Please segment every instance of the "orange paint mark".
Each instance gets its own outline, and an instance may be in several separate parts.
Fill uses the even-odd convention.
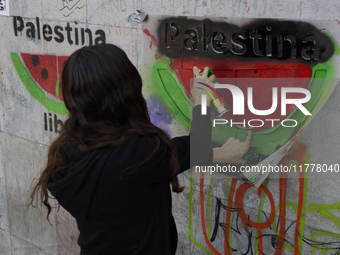
[[[238,189],[236,192],[235,199],[237,201],[236,206],[239,210],[240,216],[242,221],[245,228],[246,229],[248,229],[248,226],[259,229],[262,229],[270,227],[274,219],[275,213],[275,205],[274,200],[271,193],[267,188],[267,187],[262,184],[258,189],[258,194],[261,198],[261,193],[263,190],[266,194],[270,202],[271,208],[270,216],[267,221],[260,223],[254,222],[249,219],[246,215],[243,205],[243,202],[244,196],[246,192],[249,188],[253,187],[253,185],[249,183],[243,183]]]

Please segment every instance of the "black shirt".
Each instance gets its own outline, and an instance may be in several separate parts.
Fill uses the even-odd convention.
[[[171,209],[172,205],[171,192],[169,184],[170,176],[170,170],[168,166],[168,147],[162,142],[151,161],[137,168],[133,168],[122,173],[123,169],[147,158],[156,146],[156,139],[137,135],[133,135],[117,147],[107,147],[95,150],[78,157],[76,161],[62,170],[58,171],[56,177],[59,180],[48,187],[52,194],[64,208],[76,218],[80,233],[78,243],[81,248],[81,255],[117,254],[122,255],[127,254],[160,255],[175,254],[177,246],[177,232]],[[193,119],[191,125],[190,136],[177,137],[172,139],[177,151],[180,164],[180,171],[183,172],[196,162],[190,162],[190,148],[192,153],[198,153],[202,162],[207,163],[212,162],[213,155],[210,146],[212,128],[209,107],[207,109],[207,115],[201,115],[201,106],[196,106],[193,110]]]

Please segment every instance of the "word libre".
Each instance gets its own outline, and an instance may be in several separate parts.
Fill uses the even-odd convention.
[[[20,34],[25,33],[27,37],[32,40],[38,39],[39,41],[42,37],[45,41],[49,42],[53,40],[58,43],[62,43],[66,40],[70,45],[81,45],[106,44],[106,36],[104,31],[100,29],[96,30],[93,35],[92,29],[87,28],[83,28],[77,27],[77,22],[75,22],[75,26],[71,26],[69,21],[65,27],[63,27],[58,25],[52,26],[46,23],[41,27],[39,17],[36,17],[36,22],[34,23],[30,21],[26,22],[22,17],[18,16],[13,16],[13,23],[14,33],[16,37]]]
[[[46,113],[45,111],[44,116],[44,127],[45,131],[53,132],[61,134],[60,133],[62,128],[64,124],[62,120],[58,119],[57,115],[55,113],[52,119],[52,113]]]

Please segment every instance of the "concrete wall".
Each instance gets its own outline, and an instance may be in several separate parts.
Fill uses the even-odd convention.
[[[92,43],[104,41],[119,45],[141,72],[145,86],[144,90],[154,123],[165,129],[172,136],[187,134],[188,129],[179,118],[154,91],[151,67],[156,62],[157,44],[156,34],[148,34],[145,30],[150,24],[153,15],[200,16],[213,17],[271,18],[296,20],[307,19],[319,29],[328,32],[336,42],[340,42],[340,1],[315,1],[303,0],[299,1],[217,0],[213,1],[175,0],[147,1],[143,0],[61,1],[44,0],[38,1],[10,1],[10,17],[0,16],[0,83],[1,89],[0,102],[0,254],[79,254],[77,226],[71,216],[62,209],[52,212],[51,227],[46,220],[46,211],[27,207],[33,181],[44,167],[49,143],[57,136],[61,120],[66,119],[63,103],[55,87],[62,62],[71,53],[82,46],[91,44],[88,33],[92,33]],[[332,178],[309,178],[269,179],[260,189],[260,193],[240,180],[228,178],[213,178],[207,174],[203,179],[189,171],[180,176],[181,183],[187,187],[183,193],[173,196],[173,210],[179,234],[178,254],[258,254],[261,249],[266,254],[338,254],[340,247],[340,218],[339,180],[335,174]],[[339,85],[300,136],[300,141],[295,144],[282,162],[339,164],[339,149],[340,91]],[[150,20],[132,28],[125,18],[139,8],[150,14]],[[337,50],[332,58],[336,77],[339,77],[339,63]],[[46,92],[41,93],[35,86],[38,82]],[[231,201],[244,199],[241,207]],[[247,222],[248,217],[253,222],[263,222],[261,226]],[[215,238],[211,239],[214,229],[218,229]],[[219,209],[220,219],[215,217]],[[274,219],[269,218],[271,214],[275,215]],[[43,33],[44,24],[47,32]],[[82,43],[82,32],[85,39]]]

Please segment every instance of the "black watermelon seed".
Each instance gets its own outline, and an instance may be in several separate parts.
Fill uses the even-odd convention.
[[[47,80],[49,75],[47,70],[44,68],[43,70],[42,68],[41,74],[43,79]]]
[[[33,67],[34,66],[35,66],[39,65],[40,61],[39,57],[36,55],[35,54],[32,58]]]

